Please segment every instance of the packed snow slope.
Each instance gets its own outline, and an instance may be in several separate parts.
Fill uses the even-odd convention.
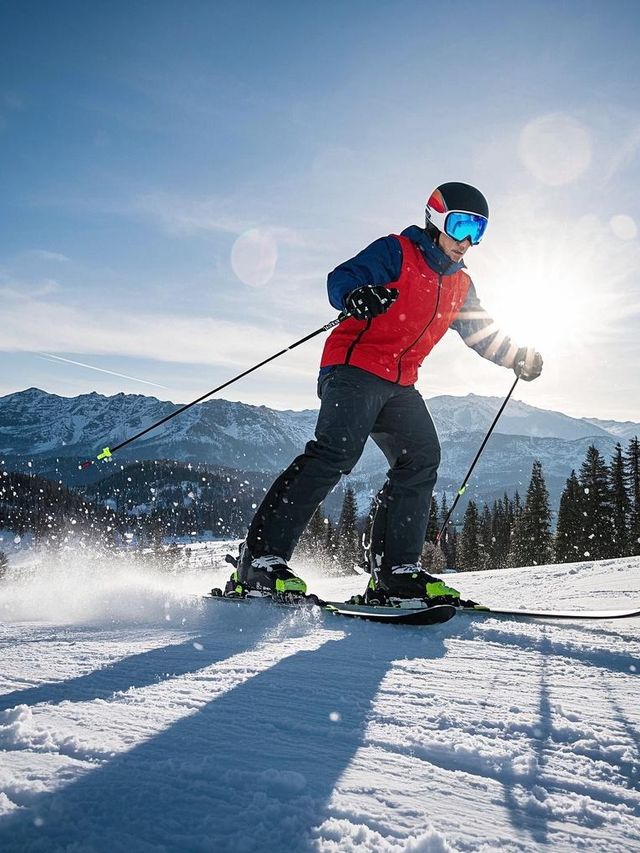
[[[45,556],[35,571],[13,567],[0,588],[0,851],[34,851],[336,851],[594,851],[612,853],[640,850],[640,621],[550,623],[462,614],[443,626],[427,628],[369,624],[326,614],[286,611],[270,605],[207,602],[191,595],[221,582],[223,572],[205,568],[179,577],[88,556],[49,564]],[[465,594],[490,605],[622,607],[640,601],[639,558],[450,576]],[[311,588],[328,597],[343,598],[362,589],[363,578],[330,579],[306,566]]]

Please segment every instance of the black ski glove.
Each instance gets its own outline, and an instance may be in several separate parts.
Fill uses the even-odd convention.
[[[513,369],[517,376],[526,381],[531,381],[539,377],[542,371],[543,361],[541,354],[530,347],[522,347],[518,349],[515,357]]]
[[[386,312],[396,300],[399,294],[398,289],[382,286],[363,286],[347,294],[344,305],[354,319],[361,320],[368,320]]]

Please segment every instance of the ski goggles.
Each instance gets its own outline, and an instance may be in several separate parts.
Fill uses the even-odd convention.
[[[477,245],[482,239],[488,225],[488,219],[481,215],[464,211],[452,211],[441,213],[429,207],[429,219],[437,229],[443,232],[455,241],[461,242],[468,238],[472,245]]]

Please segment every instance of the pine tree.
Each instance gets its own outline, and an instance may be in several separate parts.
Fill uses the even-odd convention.
[[[610,486],[612,498],[613,520],[613,531],[612,556],[623,557],[629,555],[629,518],[631,505],[625,482],[625,468],[622,447],[618,442],[610,467]]]
[[[566,485],[561,497],[554,543],[554,558],[556,563],[574,562],[582,558],[588,545],[585,530],[585,511],[583,507],[584,492],[578,480],[575,470],[572,470],[570,477],[566,480]]]
[[[590,445],[586,452],[585,460],[580,469],[579,478],[580,484],[584,492],[583,505],[585,521],[585,531],[588,543],[583,555],[595,559],[600,559],[612,556],[614,531],[612,498],[609,482],[609,470],[603,458],[595,445]]]
[[[440,526],[439,523],[437,502],[434,496],[431,502],[429,518],[426,536],[421,555],[421,565],[429,573],[436,574],[442,571],[446,566],[447,562],[446,557],[440,544],[435,545]]]
[[[485,502],[479,524],[479,539],[480,561],[477,569],[488,569],[492,567],[494,547],[493,526],[493,520],[491,512],[487,504]]]
[[[336,538],[335,528],[333,523],[330,518],[327,518],[325,526],[325,533],[324,548],[327,556],[335,567],[338,563],[338,558]]]
[[[436,501],[435,497],[432,497],[430,508],[426,537],[426,541],[429,542],[434,543],[438,534],[440,525],[439,524],[437,501]]]
[[[440,541],[440,546],[444,554],[447,568],[454,568],[456,565],[456,538],[454,525],[448,522]],[[441,528],[447,517],[449,510],[446,493],[443,493],[441,504],[439,523],[439,528]]]
[[[512,512],[511,504],[506,493],[504,498],[499,500],[494,503],[493,512],[493,534],[494,544],[492,558],[492,568],[505,568],[507,564],[507,559],[511,542],[512,518]]]
[[[520,497],[519,492],[516,490],[512,504],[512,510],[513,522],[514,526],[522,514],[523,509]]]
[[[630,442],[625,455],[625,479],[630,500],[629,539],[629,551],[631,555],[640,555],[640,441],[636,435]]]
[[[457,554],[458,568],[462,571],[466,570],[470,571],[478,569],[480,565],[481,559],[479,540],[479,516],[477,506],[474,501],[470,500],[464,515],[462,531],[459,538],[457,550]]]
[[[513,565],[542,565],[550,563],[552,559],[552,543],[550,527],[551,516],[548,493],[542,471],[542,466],[539,460],[534,460],[531,478],[527,493],[525,505],[520,516],[516,521],[512,542],[510,558]]]
[[[304,554],[311,556],[322,556],[326,550],[326,528],[324,510],[321,504],[315,511],[301,537],[298,546]]]
[[[345,491],[342,509],[337,529],[337,549],[341,563],[346,570],[360,561],[360,551],[358,527],[357,508],[353,487],[348,486]]]

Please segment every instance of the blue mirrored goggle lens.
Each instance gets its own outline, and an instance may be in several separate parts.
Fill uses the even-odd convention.
[[[472,244],[480,243],[489,221],[483,216],[467,213],[450,212],[447,216],[445,224],[445,233],[453,239],[457,241],[462,241],[469,237]]]

